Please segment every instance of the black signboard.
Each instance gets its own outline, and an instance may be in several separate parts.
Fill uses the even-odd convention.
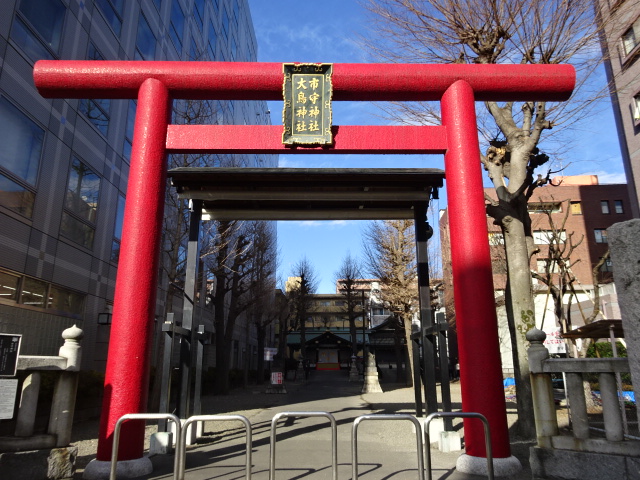
[[[22,335],[16,334],[0,334],[0,377],[14,377],[17,372],[17,366],[21,340]]]
[[[284,105],[283,112],[283,144],[294,145],[329,145],[333,143],[331,126],[332,118],[331,104],[332,92],[332,84],[331,80],[332,70],[332,64],[283,64],[284,81],[283,86]]]

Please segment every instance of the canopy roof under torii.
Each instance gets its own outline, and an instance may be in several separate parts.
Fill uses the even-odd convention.
[[[437,189],[443,186],[444,171],[439,169],[417,169],[413,168],[383,169],[246,168],[185,168],[171,169],[168,174],[180,197],[203,201],[203,209],[212,219],[223,220],[361,220],[414,219],[413,207],[417,204],[428,203],[430,198],[438,198]]]

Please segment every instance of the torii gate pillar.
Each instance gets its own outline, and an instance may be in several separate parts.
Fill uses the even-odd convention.
[[[446,183],[451,243],[451,259],[456,317],[464,320],[456,323],[458,332],[461,395],[464,412],[482,412],[490,423],[493,455],[498,461],[493,463],[497,475],[507,475],[519,471],[522,465],[511,455],[505,411],[505,404],[492,274],[479,152],[474,93],[468,83],[459,80],[446,91],[441,101],[442,121],[447,127],[449,147],[445,156]],[[457,470],[469,473],[481,472],[486,466],[486,455],[483,429],[471,427],[470,422],[481,423],[476,419],[464,419],[466,451],[457,461]]]

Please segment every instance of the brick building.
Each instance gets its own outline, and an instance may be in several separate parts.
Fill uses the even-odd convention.
[[[536,189],[528,204],[533,241],[538,250],[532,257],[530,267],[532,272],[543,274],[547,268],[553,273],[556,266],[547,267],[549,262],[547,254],[554,230],[561,246],[575,245],[569,261],[571,271],[576,278],[575,286],[576,294],[570,301],[574,305],[580,302],[590,303],[595,288],[601,288],[600,292],[608,294],[609,303],[613,302],[611,295],[612,270],[610,260],[603,263],[595,283],[592,274],[592,269],[608,250],[606,229],[613,224],[632,218],[627,184],[600,185],[596,176],[585,175],[572,177],[555,177],[550,185]],[[506,280],[506,267],[504,257],[502,232],[488,216],[487,222],[493,267],[494,286],[500,327],[500,341],[503,352],[503,366],[508,373],[511,364],[510,349],[503,298]],[[532,287],[535,293],[536,319],[538,327],[543,326],[547,333],[557,332],[558,328],[548,287],[532,278]],[[450,323],[456,323],[453,309],[448,226],[448,216],[445,209],[440,219],[446,313]],[[572,327],[582,325],[579,311],[572,310]],[[485,188],[485,195],[496,198],[493,188]],[[565,295],[564,304],[570,300]]]

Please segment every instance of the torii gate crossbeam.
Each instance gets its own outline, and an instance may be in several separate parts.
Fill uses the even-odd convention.
[[[335,145],[331,147],[303,148],[283,147],[280,141],[281,128],[269,126],[169,126],[172,99],[281,100],[282,90],[282,64],[270,63],[95,61],[38,61],[33,72],[39,93],[48,98],[138,98],[138,102],[110,340],[97,460],[110,460],[112,435],[117,421],[123,414],[143,412],[146,408],[151,338],[155,305],[157,272],[166,179],[166,154],[173,151],[204,151],[222,153],[444,153],[450,218],[452,266],[460,355],[460,365],[463,411],[483,413],[491,426],[494,459],[510,457],[487,232],[475,108],[475,101],[563,101],[569,97],[575,84],[575,70],[569,65],[504,65],[334,64],[332,80],[334,101],[441,101],[442,127],[392,127],[350,126],[336,127]],[[120,459],[142,459],[144,426],[131,422],[124,425]],[[466,453],[472,457],[485,457],[482,424],[465,420]]]

